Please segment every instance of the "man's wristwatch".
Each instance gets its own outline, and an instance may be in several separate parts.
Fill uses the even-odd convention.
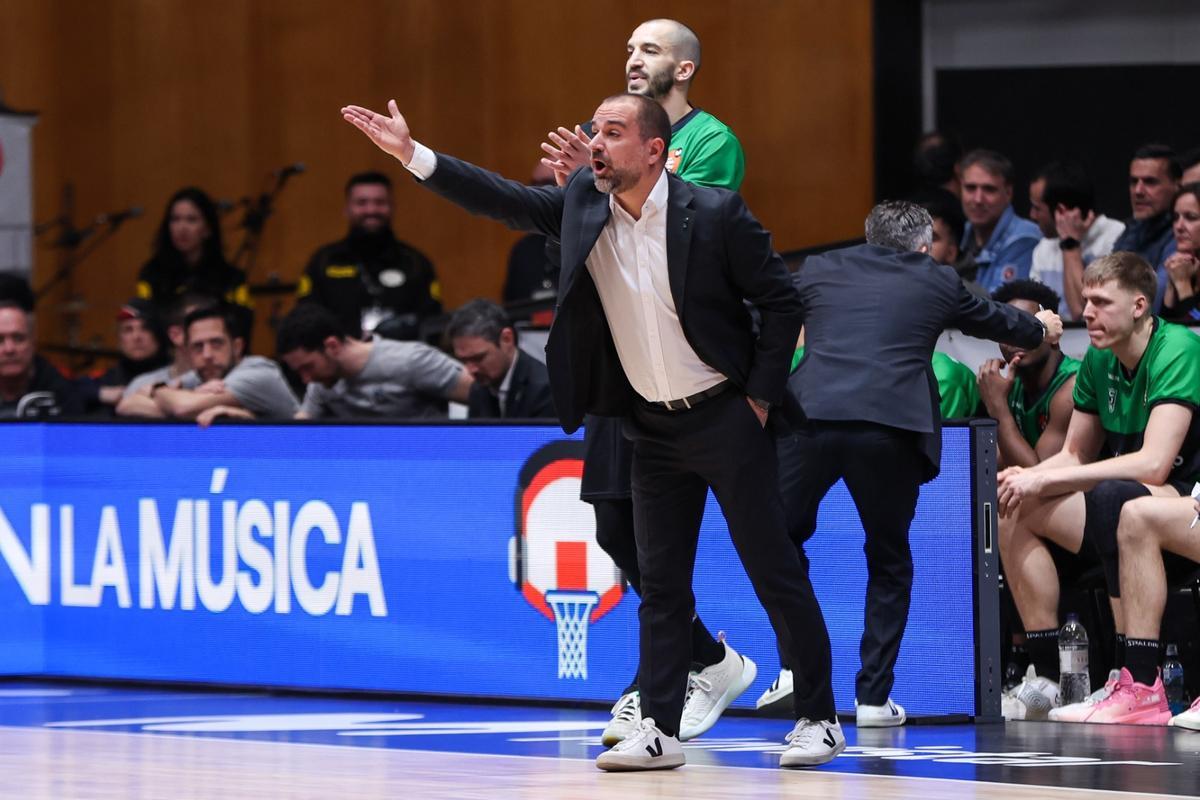
[[[1059,242],[1060,246],[1060,250],[1066,251],[1079,249],[1081,245],[1080,240],[1070,237],[1062,237]]]

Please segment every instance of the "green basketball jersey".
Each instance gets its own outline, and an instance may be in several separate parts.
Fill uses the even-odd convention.
[[[940,411],[943,419],[970,417],[976,414],[980,401],[976,376],[967,366],[943,353],[935,351],[932,356],[932,366],[937,382],[940,395]]]
[[[1050,420],[1050,407],[1053,398],[1067,380],[1078,372],[1081,365],[1080,361],[1064,355],[1059,363],[1057,370],[1044,392],[1030,405],[1026,406],[1026,395],[1022,379],[1018,375],[1015,379],[1008,397],[1008,405],[1022,435],[1029,445],[1035,447]]]
[[[1178,403],[1196,411],[1200,404],[1200,338],[1183,326],[1167,323],[1156,317],[1153,322],[1154,329],[1146,350],[1133,373],[1129,375],[1112,352],[1089,347],[1078,373],[1074,393],[1076,409],[1098,415],[1106,435],[1107,450],[1114,456],[1137,451],[1141,447],[1145,428],[1153,406],[1165,402]],[[1194,413],[1190,426],[1170,474],[1170,481],[1191,482],[1200,478],[1200,418]]]
[[[744,155],[741,145],[731,129],[712,115],[699,109],[695,109],[674,125],[667,155],[666,169],[684,180],[701,186],[722,188],[738,191],[744,176]]]

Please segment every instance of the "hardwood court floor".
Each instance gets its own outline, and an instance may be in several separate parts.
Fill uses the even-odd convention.
[[[775,767],[785,722],[752,718],[728,718],[687,749],[688,766],[668,773],[604,774],[591,765],[605,714],[551,709],[357,699],[0,684],[0,798],[96,800],[234,798],[490,798],[631,800],[642,797],[687,800],[776,797],[983,799],[1179,797],[1200,794],[1200,734],[1171,730],[1041,724],[918,726],[888,731],[858,731],[847,725],[848,752],[825,768],[788,772]]]

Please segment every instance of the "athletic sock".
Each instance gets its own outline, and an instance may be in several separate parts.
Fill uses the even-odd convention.
[[[725,658],[725,645],[714,638],[698,616],[694,616],[692,621],[691,632],[692,661],[699,663],[702,668],[720,663]]]
[[[1126,665],[1126,636],[1121,633],[1117,633],[1115,639],[1115,663],[1113,668],[1120,669]]]
[[[1160,640],[1126,638],[1125,645],[1125,667],[1131,674],[1135,682],[1151,687],[1157,680],[1160,652]]]
[[[1058,629],[1043,630],[1026,632],[1026,648],[1037,675],[1056,682],[1060,680],[1058,641]]]

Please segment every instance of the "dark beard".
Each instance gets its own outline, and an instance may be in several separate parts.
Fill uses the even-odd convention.
[[[650,98],[659,101],[669,93],[673,87],[674,83],[673,77],[670,71],[665,70],[654,74],[647,73],[646,78],[646,87],[642,90],[633,92]]]

